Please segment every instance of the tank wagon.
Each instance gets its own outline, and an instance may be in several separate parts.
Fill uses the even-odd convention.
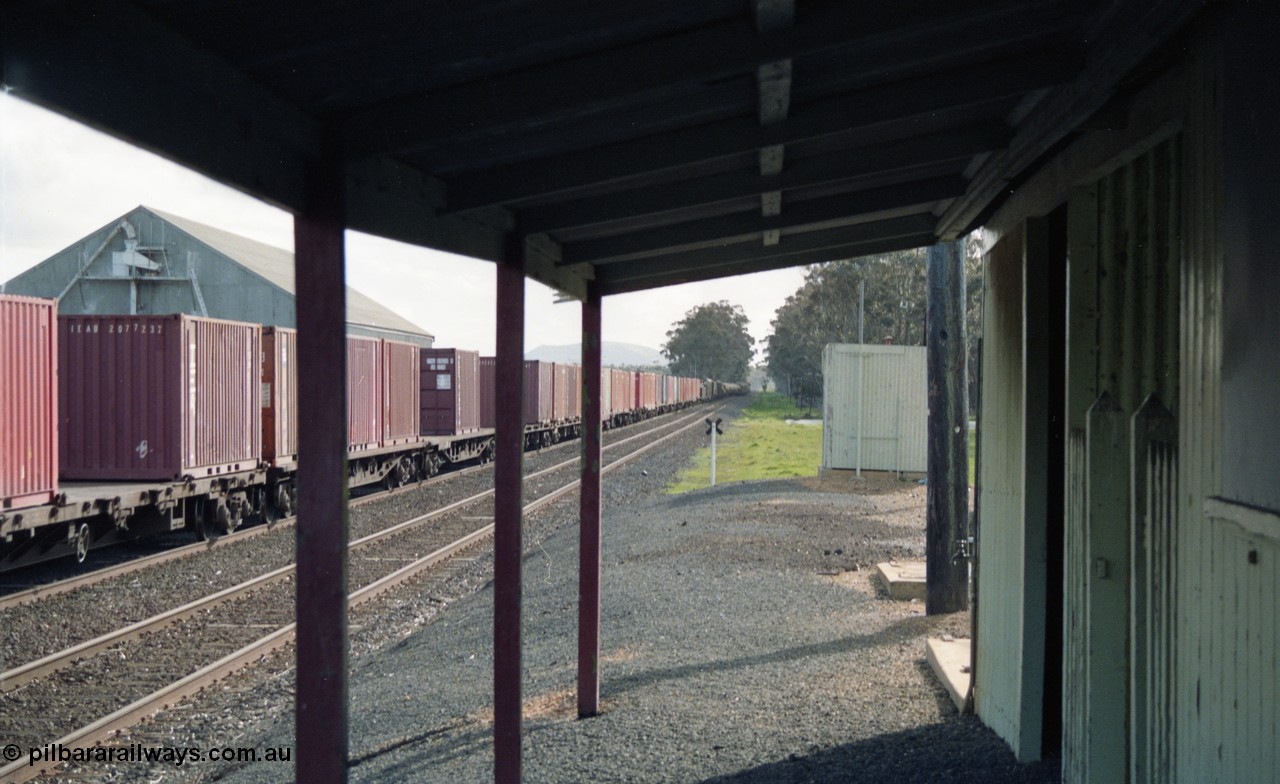
[[[71,553],[82,561],[91,547],[184,528],[203,538],[232,531],[248,520],[270,521],[295,511],[299,421],[296,330],[184,315],[151,316],[58,316],[51,300],[0,295],[0,428],[9,436],[0,442],[0,571]],[[494,442],[495,359],[461,349],[423,347],[381,338],[348,336],[348,466],[350,487],[380,483],[387,488],[427,479],[448,465],[492,458]],[[525,362],[525,444],[535,449],[581,435],[583,368],[571,363]],[[602,425],[611,428],[689,405],[729,389],[714,382],[605,368],[602,372]]]

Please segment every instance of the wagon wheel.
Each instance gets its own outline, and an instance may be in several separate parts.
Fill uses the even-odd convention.
[[[200,541],[209,541],[217,538],[220,532],[207,512],[204,497],[199,497],[191,500],[191,514],[194,520],[194,528],[196,539]]]
[[[84,563],[91,548],[92,542],[91,532],[88,523],[82,523],[77,530],[74,538],[75,556],[77,563]]]
[[[274,524],[280,518],[279,511],[274,504],[273,495],[274,487],[270,489],[263,487],[257,491],[261,517],[264,523],[268,525]]]

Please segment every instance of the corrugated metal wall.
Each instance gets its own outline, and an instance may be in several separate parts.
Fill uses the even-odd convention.
[[[1145,624],[1145,615],[1130,607],[1136,596],[1145,605],[1151,591],[1133,587],[1135,575],[1149,583],[1153,575],[1133,572],[1134,562],[1160,561],[1162,553],[1149,554],[1150,541],[1133,539],[1132,501],[1135,466],[1145,470],[1150,456],[1132,454],[1130,419],[1150,394],[1164,401],[1178,401],[1178,284],[1179,142],[1170,139],[1072,196],[1070,203],[1070,266],[1068,427],[1069,437],[1067,524],[1064,701],[1064,781],[1124,781],[1147,751],[1149,695],[1132,698],[1131,666],[1144,670],[1152,657],[1160,655],[1145,638],[1137,658],[1130,637],[1134,621]]]
[[[861,469],[923,473],[927,470],[927,355],[925,347],[845,344],[828,344],[824,350],[823,363],[824,389],[824,443],[823,466],[830,469],[853,469],[858,467],[858,429],[862,428]],[[860,360],[865,357],[865,366],[860,368]],[[859,379],[863,389],[859,395]]]
[[[1177,614],[1174,767],[1178,782],[1280,782],[1280,623],[1280,515],[1216,499],[1224,492],[1223,452],[1230,444],[1223,441],[1224,269],[1228,225],[1236,234],[1235,241],[1256,242],[1246,251],[1274,264],[1275,250],[1249,231],[1268,228],[1248,225],[1241,215],[1223,215],[1225,188],[1244,189],[1256,171],[1234,170],[1235,182],[1225,180],[1223,150],[1232,146],[1224,136],[1250,136],[1253,144],[1274,145],[1274,135],[1254,117],[1251,102],[1263,100],[1275,80],[1256,72],[1246,86],[1236,82],[1236,107],[1245,121],[1237,125],[1223,107],[1222,58],[1252,56],[1275,64],[1269,51],[1226,53],[1206,34],[1191,60],[1189,93],[1198,98],[1189,107],[1187,132],[1186,221],[1182,259],[1181,397],[1178,403]],[[1269,7],[1241,7],[1237,30],[1250,27],[1249,12],[1274,20]],[[1262,186],[1274,193],[1273,179]]]

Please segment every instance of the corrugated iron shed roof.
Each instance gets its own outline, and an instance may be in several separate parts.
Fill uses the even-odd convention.
[[[149,207],[141,207],[236,262],[289,294],[294,294],[294,258],[291,252],[182,217]],[[347,319],[349,323],[432,337],[429,332],[348,285],[347,290]]]

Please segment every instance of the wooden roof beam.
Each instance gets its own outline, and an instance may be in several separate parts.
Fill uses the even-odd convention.
[[[758,98],[758,113],[760,125],[765,126],[781,123],[787,118],[791,100],[792,68],[791,58],[757,67]],[[757,29],[762,35],[788,28],[794,24],[795,13],[794,0],[757,0],[755,7]],[[759,170],[762,177],[780,174],[783,168],[785,149],[784,145],[779,144],[760,149]],[[782,197],[781,191],[772,191],[760,195],[761,216],[770,217],[780,214]],[[763,229],[762,242],[766,245],[776,245],[780,240],[780,231],[775,228]]]
[[[736,261],[770,258],[782,254],[796,253],[915,235],[932,232],[937,219],[931,214],[925,212],[854,225],[831,228],[785,237],[779,246],[763,246],[749,242],[732,243],[693,250],[658,254],[649,254],[644,257],[613,262],[600,262],[593,265],[598,279],[602,275],[616,275],[617,270],[631,270],[643,266],[656,270],[680,269],[705,264],[728,264]]]
[[[704,204],[839,181],[949,161],[959,162],[979,153],[1002,148],[1013,134],[1003,123],[981,123],[966,128],[870,146],[850,152],[801,160],[774,177],[763,177],[752,171],[735,172],[527,209],[520,212],[522,223],[530,233],[546,232],[558,227],[591,225],[661,213],[671,213]]]
[[[1033,6],[1013,0],[986,4],[978,10],[949,0],[921,0],[915,3],[829,3],[804,16],[793,28],[758,38],[748,20],[739,20],[514,71],[373,106],[346,117],[343,131],[350,152],[357,154],[409,152],[449,138],[500,130],[526,128],[539,119],[580,117],[591,111],[616,109],[638,96],[657,94],[737,75],[747,75],[765,63],[833,50],[851,49],[868,58],[867,79],[884,73],[888,63],[908,57],[916,64],[924,53],[945,53],[966,47],[983,47],[990,29],[1020,29],[1031,14],[1043,28],[1077,21],[1076,3],[1048,0]]]
[[[934,234],[930,231],[881,239],[792,250],[786,240],[780,245],[762,249],[771,253],[764,255],[740,256],[730,259],[692,263],[683,261],[665,262],[661,259],[650,262],[629,262],[635,266],[613,265],[600,268],[595,283],[604,295],[610,295],[694,282],[829,261],[866,256],[926,246],[935,242]]]
[[[751,212],[677,224],[620,235],[565,244],[562,249],[562,264],[586,262],[594,264],[641,258],[660,253],[744,242],[771,231],[781,239],[805,227],[824,226],[840,221],[850,224],[867,221],[858,219],[858,215],[916,207],[918,212],[928,212],[931,205],[939,201],[955,198],[964,193],[968,181],[959,176],[948,176],[793,203],[782,214],[767,217]]]
[[[1196,0],[1171,0],[1167,2],[1151,3],[1134,0],[1115,4],[1086,35],[1091,42],[1089,59],[1080,76],[1038,105],[1033,115],[1020,128],[1008,149],[992,156],[975,172],[970,190],[944,213],[938,224],[939,239],[950,240],[967,233],[1000,206],[1016,178],[1032,175],[1032,166],[1071,130],[1076,128],[1111,100],[1120,81],[1169,39],[1171,32],[1185,25],[1204,5]]]
[[[975,104],[990,102],[1063,83],[1078,72],[1083,60],[1079,51],[1054,51],[976,65],[845,94],[791,108],[786,122],[762,127],[756,117],[731,119],[566,154],[449,177],[448,210],[462,211],[551,195],[567,194],[602,183],[620,183],[657,172],[689,166],[710,159],[850,132]]]
[[[321,130],[318,123],[131,3],[107,1],[91,3],[7,3],[0,6],[0,52],[4,89],[16,97],[42,105],[295,213],[303,207],[303,161],[319,154]],[[131,40],[145,45],[129,46]]]

